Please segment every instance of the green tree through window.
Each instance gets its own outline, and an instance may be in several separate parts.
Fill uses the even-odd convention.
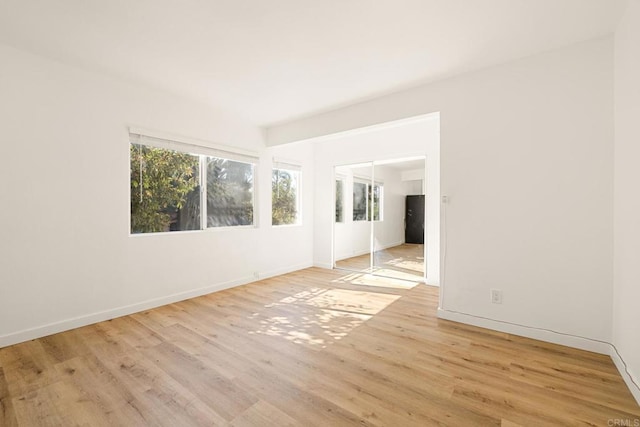
[[[366,216],[368,203],[367,196],[367,183],[353,182],[353,221],[366,221]]]
[[[382,189],[381,185],[376,184],[372,188],[371,183],[367,185],[368,194],[368,198],[369,202],[367,208],[367,217],[368,221],[372,221],[372,213],[373,215],[373,221],[380,221],[381,195]]]
[[[207,157],[207,227],[234,226],[253,224],[253,164],[245,163],[212,157]]]
[[[273,169],[272,176],[272,225],[278,225],[295,224],[299,221],[298,202],[299,172],[295,171],[280,169]]]
[[[131,233],[160,232],[174,230],[190,230],[199,228],[199,201],[194,209],[184,209],[187,201],[195,197],[199,198],[198,166],[200,158],[190,154],[136,144],[131,144],[130,148],[131,170],[130,187],[131,191]]]
[[[184,152],[132,143],[130,147],[131,171],[130,183],[131,197],[131,233],[145,233],[187,230],[199,230],[206,227],[224,227],[252,225],[254,221],[254,196],[253,191],[254,163],[209,156],[189,154]]]

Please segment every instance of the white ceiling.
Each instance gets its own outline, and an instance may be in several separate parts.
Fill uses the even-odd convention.
[[[612,33],[624,7],[625,0],[0,0],[0,43],[22,49],[67,63],[125,78],[200,100],[237,113],[259,125],[267,126],[339,107],[451,75]]]

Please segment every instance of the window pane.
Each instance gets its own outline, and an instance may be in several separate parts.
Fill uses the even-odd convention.
[[[280,169],[273,169],[272,178],[272,225],[277,225],[296,224],[299,220],[299,172]]]
[[[367,206],[367,184],[363,183],[355,182],[353,184],[353,221],[362,221],[366,220]]]
[[[335,216],[335,221],[340,223],[343,222],[343,180],[336,180],[336,191],[335,198],[336,202],[335,209],[336,209]]]
[[[200,196],[198,176],[199,164],[199,157],[190,154],[136,144],[131,144],[130,148],[131,168],[130,187],[131,191],[131,233],[162,232],[188,230],[196,230],[200,228]]]
[[[207,227],[240,226],[253,224],[253,164],[245,163],[212,157],[207,157]]]
[[[373,195],[372,192],[372,186],[369,184],[367,184],[369,201],[367,216],[368,220],[371,220],[372,209],[373,211],[373,221],[380,221],[381,202],[381,198],[382,186],[377,184],[373,186]],[[372,199],[373,203],[370,203]]]

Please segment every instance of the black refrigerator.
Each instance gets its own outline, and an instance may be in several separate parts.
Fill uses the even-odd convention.
[[[405,243],[424,244],[425,205],[425,195],[411,195],[406,196],[405,209]]]

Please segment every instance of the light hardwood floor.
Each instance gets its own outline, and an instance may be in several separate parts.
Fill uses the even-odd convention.
[[[337,261],[335,266],[338,268],[355,271],[367,272],[387,277],[411,280],[419,280],[424,277],[425,268],[424,251],[424,244],[403,244],[397,246],[385,249],[379,250],[374,253],[374,266],[372,270],[371,265],[370,253]]]
[[[436,425],[473,426],[608,425],[608,420],[640,420],[640,411],[609,357],[437,319],[438,289],[425,285],[313,268],[9,347],[0,349],[0,426],[126,426],[149,425],[169,426],[214,425],[253,426],[317,425],[322,426],[423,426]]]

